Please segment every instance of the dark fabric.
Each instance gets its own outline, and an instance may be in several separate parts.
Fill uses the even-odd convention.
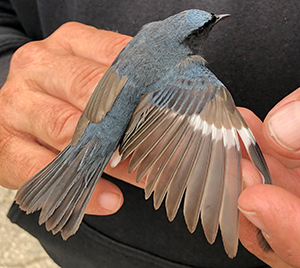
[[[67,0],[36,1],[32,0],[10,0],[11,4],[7,1],[0,1],[0,57],[29,40],[41,39],[49,35],[65,22],[74,20],[101,28],[131,35],[135,35],[142,25],[151,21],[161,19],[185,9],[196,8],[219,14],[230,13],[231,17],[214,28],[205,47],[205,57],[209,62],[208,66],[230,90],[238,105],[248,107],[263,119],[272,106],[300,85],[300,42],[298,13],[300,9],[300,0],[274,1],[194,0],[178,1],[158,0],[150,1],[116,0],[104,1],[87,0],[83,1]],[[188,233],[181,210],[173,222],[169,224],[163,207],[157,211],[153,210],[152,200],[145,201],[142,190],[117,180],[110,179],[123,190],[125,202],[121,210],[115,215],[103,217],[86,216],[78,233],[65,242],[59,237],[46,232],[44,226],[38,227],[37,222],[38,213],[27,216],[14,205],[8,215],[12,221],[18,224],[37,238],[52,258],[63,267],[268,267],[240,246],[237,257],[231,261],[225,254],[220,236],[212,247],[207,243],[200,224],[193,235]],[[3,50],[3,44],[8,44],[8,49]],[[7,72],[6,65],[0,74]]]
[[[9,65],[11,58],[11,53],[9,53],[2,55],[0,58],[0,65],[2,69],[3,67],[3,70],[1,70],[0,75],[0,88],[2,87],[7,77],[9,66]]]
[[[26,35],[25,37],[24,31],[16,15],[9,2],[10,1],[2,0],[0,2],[0,86],[1,88],[6,79],[8,72],[10,59],[14,51],[19,47],[30,40]]]

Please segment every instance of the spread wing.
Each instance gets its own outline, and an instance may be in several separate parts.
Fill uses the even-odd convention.
[[[124,86],[127,80],[126,76],[125,78],[120,78],[118,74],[114,71],[115,65],[112,65],[106,72],[103,77],[97,85],[88,102],[79,120],[72,138],[71,145],[75,145],[79,140],[83,134],[89,122],[94,123],[99,123],[103,119],[107,112],[111,109],[116,98]]]
[[[122,161],[132,154],[129,167],[129,173],[137,168],[137,179],[139,183],[146,175],[145,197],[149,198],[154,191],[154,206],[157,210],[166,196],[165,204],[168,218],[171,222],[175,217],[182,199],[184,198],[184,216],[190,233],[195,231],[201,211],[201,220],[207,240],[212,244],[215,240],[219,226],[220,227],[226,252],[231,258],[236,255],[238,243],[238,215],[237,200],[242,188],[241,165],[241,153],[238,134],[242,140],[252,161],[262,175],[264,181],[268,183],[272,182],[267,166],[260,150],[250,130],[237,109],[229,92],[221,83],[207,83],[199,79],[192,80],[181,77],[172,85],[168,85],[156,92],[143,96],[136,109],[119,150]]]

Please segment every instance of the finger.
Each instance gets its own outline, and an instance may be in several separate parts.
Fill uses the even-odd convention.
[[[266,253],[258,249],[252,249],[252,252],[273,267],[279,267],[278,264],[282,262],[294,267],[299,267],[300,259],[299,251],[300,231],[300,212],[300,199],[289,192],[277,186],[263,185],[256,185],[245,190],[241,195],[239,199],[239,205],[242,212],[246,217],[249,220],[262,231],[264,236],[274,251]],[[247,241],[242,240],[243,243],[247,245]]]
[[[9,134],[4,134],[5,129],[1,129],[0,140],[1,140],[0,147],[0,168],[1,172],[0,177],[0,181],[2,186],[10,189],[18,189],[22,184],[46,165],[52,160],[53,160],[56,155],[55,153],[38,144],[33,140],[29,137],[23,136],[17,136]]]
[[[242,162],[242,171],[243,185],[243,189],[245,189],[251,186],[258,184],[262,184],[262,178],[259,172],[254,166],[251,161],[247,159],[243,159]]]
[[[99,30],[94,27],[75,22],[70,22],[63,25],[49,37],[48,36],[49,45],[56,47],[61,47],[65,50],[79,57],[88,59],[99,63],[105,65],[106,65],[108,68],[116,57],[132,38],[126,35],[124,35],[111,31]]]
[[[299,132],[300,118],[300,88],[299,88],[280,102],[270,111],[265,120],[263,129],[265,137],[267,141],[273,149],[281,155],[287,158],[296,159],[300,159],[300,136]]]
[[[268,253],[264,252],[258,244],[257,234],[258,230],[256,226],[249,221],[242,213],[240,213],[239,220],[239,238],[244,247],[253,254],[267,264],[274,268],[293,268],[293,267],[289,265],[278,257],[273,254],[272,255],[272,251],[268,251]]]
[[[266,162],[268,166],[275,185],[283,188],[297,196],[300,196],[300,190],[299,186],[300,182],[300,169],[290,169],[288,168],[275,158],[269,155],[265,155]],[[243,168],[242,166],[244,187],[245,188],[252,186],[256,184],[261,184],[261,176],[259,173],[250,161],[243,159]]]
[[[265,145],[265,140],[261,130],[262,130],[262,125],[263,127],[261,120],[250,110],[246,108],[240,107],[238,109],[244,118],[247,124],[251,130],[260,147],[264,152],[268,152],[269,148],[270,149],[266,143]]]
[[[245,119],[249,127],[253,133],[263,153],[271,156],[276,159],[285,166],[289,168],[293,168],[300,167],[300,157],[298,161],[298,159],[292,159],[285,157],[285,156],[278,153],[278,150],[275,150],[271,143],[264,134],[263,129],[265,126],[257,116],[251,111],[247,109],[243,108],[239,108],[239,110]]]
[[[81,114],[81,111],[69,104],[59,99],[38,91],[32,91],[25,90],[14,93],[9,105],[2,105],[2,116],[6,119],[5,123],[11,128],[18,132],[30,134],[54,148],[60,151],[68,144],[74,132],[76,125]],[[3,98],[10,98],[4,94]]]
[[[124,201],[123,196],[121,191],[117,186],[110,182],[102,178],[100,178],[96,186],[86,210],[85,214],[100,215],[109,215],[114,213],[118,211],[122,205]]]
[[[8,82],[17,84],[21,91],[25,87],[34,90],[39,90],[68,102],[79,109],[83,110],[96,85],[102,77],[107,69],[107,67],[93,61],[68,54],[61,54],[54,50],[48,49],[44,41],[28,43],[16,51],[11,61],[11,70],[8,77]]]
[[[299,180],[300,176],[293,170],[287,168],[275,159],[270,156],[266,155],[266,160],[270,169],[275,184],[280,186],[286,189],[298,197],[300,194],[300,190],[298,186],[300,182]],[[250,222],[241,214],[240,219],[240,238],[242,242],[247,248],[250,251],[267,262],[268,256],[265,252],[263,252],[258,244],[257,233],[257,228]],[[261,179],[260,175],[253,165],[247,160],[243,160],[243,173],[244,189],[254,185],[261,183]],[[274,263],[273,267],[290,267],[280,260],[276,260],[276,266],[274,259],[272,263]],[[251,203],[256,197],[253,197],[247,201]]]

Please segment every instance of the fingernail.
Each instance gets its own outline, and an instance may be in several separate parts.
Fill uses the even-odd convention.
[[[110,192],[103,192],[99,197],[99,203],[101,207],[108,211],[112,212],[116,212],[120,207],[122,199],[120,195]]]
[[[300,101],[294,101],[284,106],[274,113],[269,120],[268,124],[269,128],[270,134],[276,140],[278,144],[287,149],[293,151],[300,149],[300,130],[299,132],[300,126]]]
[[[248,211],[244,210],[240,207],[238,207],[239,209],[248,220],[253,223],[256,227],[262,231],[263,235],[269,238],[271,237],[271,233],[266,225],[263,220],[259,217],[255,211]]]

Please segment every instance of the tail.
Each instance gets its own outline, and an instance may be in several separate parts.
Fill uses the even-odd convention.
[[[102,150],[98,137],[95,137],[80,147],[79,143],[75,146],[68,145],[56,158],[24,184],[18,191],[16,195],[16,203],[28,214],[40,210],[39,225],[45,223],[45,228],[55,234],[60,231],[63,239],[66,240],[77,231],[84,215],[85,210],[98,180],[101,175],[113,152],[99,155]]]

